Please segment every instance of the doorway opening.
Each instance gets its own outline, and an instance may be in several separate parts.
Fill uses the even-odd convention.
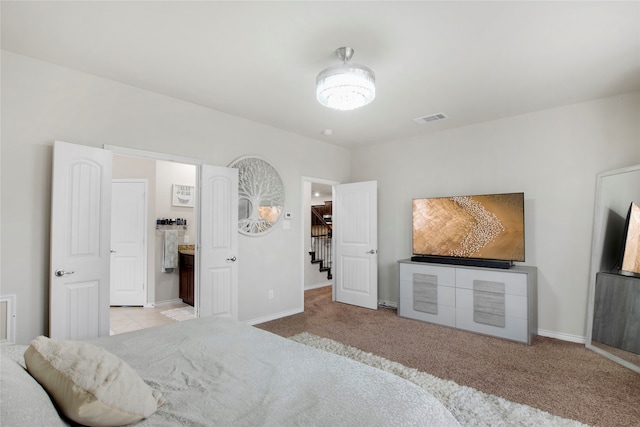
[[[188,270],[180,262],[184,253],[193,258],[198,233],[195,200],[197,188],[197,162],[154,153],[140,152],[131,153],[129,149],[113,148],[112,187],[111,279],[110,284],[110,335],[174,322],[189,315],[195,317],[194,301],[195,281],[192,261]],[[176,203],[175,188],[192,191]],[[188,281],[185,274],[190,274]]]
[[[194,257],[194,317],[211,316],[238,318],[238,280],[237,245],[238,169],[204,164],[202,160],[183,160],[174,156],[164,155],[123,148],[98,148],[55,141],[53,155],[50,261],[55,268],[50,274],[50,337],[60,339],[86,339],[109,334],[110,284],[111,253],[110,249],[112,166],[113,154],[121,154],[136,157],[148,157],[196,165],[197,185],[193,186],[195,221],[198,229]],[[156,287],[147,286],[148,294],[154,296],[147,301],[160,301]],[[184,192],[176,195],[186,199],[178,202],[180,206],[188,204]],[[155,227],[154,220],[148,221],[149,227]],[[213,270],[219,274],[207,274]]]
[[[325,287],[333,287],[333,273],[331,269],[333,264],[333,257],[331,237],[331,230],[333,223],[333,218],[329,216],[332,200],[332,186],[339,182],[329,180],[307,177],[303,177],[302,188],[303,188],[302,207],[301,211],[304,217],[303,223],[303,272],[304,276],[303,285],[303,296],[307,290]],[[317,211],[315,216],[312,210]]]
[[[312,195],[311,190],[314,183],[331,186],[332,212],[331,220],[332,236],[332,247],[331,256],[332,276],[331,280],[322,279],[318,284],[310,281],[309,268],[305,258],[303,296],[305,290],[331,285],[332,300],[376,310],[378,304],[377,273],[378,266],[377,233],[377,181],[372,181],[343,184],[333,181],[302,177],[303,201],[302,212],[305,212],[303,224],[303,251],[310,251],[311,233],[311,217],[310,208]],[[304,295],[301,303],[304,308]]]

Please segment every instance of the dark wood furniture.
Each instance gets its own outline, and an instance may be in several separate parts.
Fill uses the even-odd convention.
[[[332,223],[332,201],[325,201],[323,205],[315,205],[311,206],[312,211],[316,213],[315,216],[312,212],[311,219],[311,226],[322,226]]]
[[[601,272],[596,275],[596,284],[594,298],[594,308],[592,340],[614,347],[635,353],[640,355],[640,278]]]
[[[188,253],[180,252],[179,257],[179,296],[183,301],[183,302],[192,306],[194,305],[194,255]]]

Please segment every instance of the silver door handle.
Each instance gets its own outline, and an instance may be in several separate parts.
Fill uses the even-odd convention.
[[[365,253],[372,254],[376,254],[377,252],[377,250],[373,250],[373,249]]]
[[[234,256],[230,258],[227,258],[227,261],[230,262],[234,262],[238,259]]]
[[[115,253],[118,251],[116,251],[112,249],[111,248],[110,253]]]
[[[70,275],[75,273],[73,271],[67,272],[65,270],[61,269],[56,269],[54,273],[56,277],[62,277],[66,275]]]

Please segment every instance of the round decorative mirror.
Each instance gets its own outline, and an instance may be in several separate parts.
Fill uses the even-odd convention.
[[[239,194],[238,229],[240,233],[252,236],[262,235],[272,230],[280,219],[284,208],[285,196],[284,186],[279,174],[273,166],[262,158],[251,156],[246,156],[233,161],[229,166],[238,169],[239,180],[238,189]]]

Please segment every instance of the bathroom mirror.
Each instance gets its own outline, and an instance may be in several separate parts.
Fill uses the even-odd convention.
[[[594,304],[596,300],[596,283],[598,272],[610,272],[614,268],[621,249],[625,220],[631,201],[640,202],[640,165],[620,169],[601,173],[597,177],[597,181],[593,231],[591,264],[589,282],[586,347],[635,371],[640,373],[640,355],[614,346],[604,344],[594,339]],[[612,324],[605,325],[597,324],[598,331],[605,327],[607,336],[624,334],[623,327],[633,327],[632,325]]]
[[[268,162],[262,158],[251,156],[246,156],[233,161],[229,166],[238,169],[239,180],[238,189],[239,194],[238,219],[238,229],[240,233],[251,236],[264,235],[272,230],[281,218],[284,207],[285,197],[284,185],[276,169]]]

